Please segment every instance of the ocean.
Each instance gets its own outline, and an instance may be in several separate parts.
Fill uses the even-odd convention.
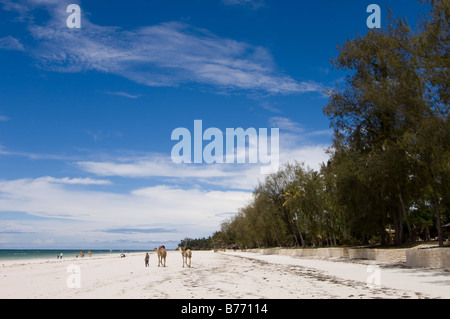
[[[20,250],[6,249],[0,249],[0,260],[8,260],[31,259],[37,258],[50,259],[57,259],[57,255],[63,254],[63,259],[68,257],[70,258],[78,256],[80,257],[80,251],[84,251],[85,257],[89,257],[88,250],[81,250],[49,249],[24,249]],[[146,252],[143,250],[92,250],[92,256],[126,253],[135,252]]]

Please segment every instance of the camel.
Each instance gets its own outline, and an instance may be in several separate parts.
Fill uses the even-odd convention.
[[[187,248],[188,249],[179,247],[178,246],[177,250],[180,250],[182,256],[183,262],[183,269],[185,264],[190,268],[191,266],[191,261],[192,253],[191,249]],[[189,265],[187,261],[189,257]]]
[[[162,263],[164,268],[165,266],[166,268],[166,260],[167,252],[164,246],[160,246],[157,250],[157,248],[154,248],[154,250],[157,254],[158,258],[158,266],[159,268]],[[164,260],[164,264],[163,264],[163,260]]]

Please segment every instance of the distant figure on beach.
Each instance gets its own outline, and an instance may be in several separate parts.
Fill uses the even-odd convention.
[[[60,253],[60,257],[58,258],[62,259],[63,257],[63,253]]]
[[[145,267],[148,267],[149,265],[149,259],[150,257],[148,252],[147,251],[145,258]]]

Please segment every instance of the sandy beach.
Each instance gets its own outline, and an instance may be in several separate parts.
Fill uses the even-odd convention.
[[[150,267],[145,267],[144,261],[145,253],[129,253],[124,259],[118,255],[100,256],[46,260],[42,259],[7,261],[0,261],[0,298],[58,298],[111,299],[134,298],[200,299],[231,298],[302,299],[331,298],[355,299],[386,298],[393,299],[408,298],[417,299],[450,297],[450,272],[436,269],[416,269],[394,264],[376,264],[369,261],[331,260],[299,258],[275,255],[266,255],[250,252],[229,252],[193,251],[192,268],[183,268],[181,256],[178,251],[169,251],[167,258],[167,267],[157,267],[157,258],[154,252],[150,252]]]

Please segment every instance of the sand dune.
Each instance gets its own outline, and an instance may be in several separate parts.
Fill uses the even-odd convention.
[[[172,299],[255,298],[277,299],[308,298],[450,298],[450,273],[442,270],[421,270],[392,265],[377,265],[372,263],[296,258],[285,256],[268,255],[246,252],[229,252],[193,251],[192,268],[182,268],[181,253],[171,250],[167,257],[167,267],[157,267],[157,258],[154,252],[150,254],[150,267],[145,267],[144,261],[145,253],[132,253],[123,258],[118,255],[49,260],[7,261],[0,262],[0,298],[168,298]]]

